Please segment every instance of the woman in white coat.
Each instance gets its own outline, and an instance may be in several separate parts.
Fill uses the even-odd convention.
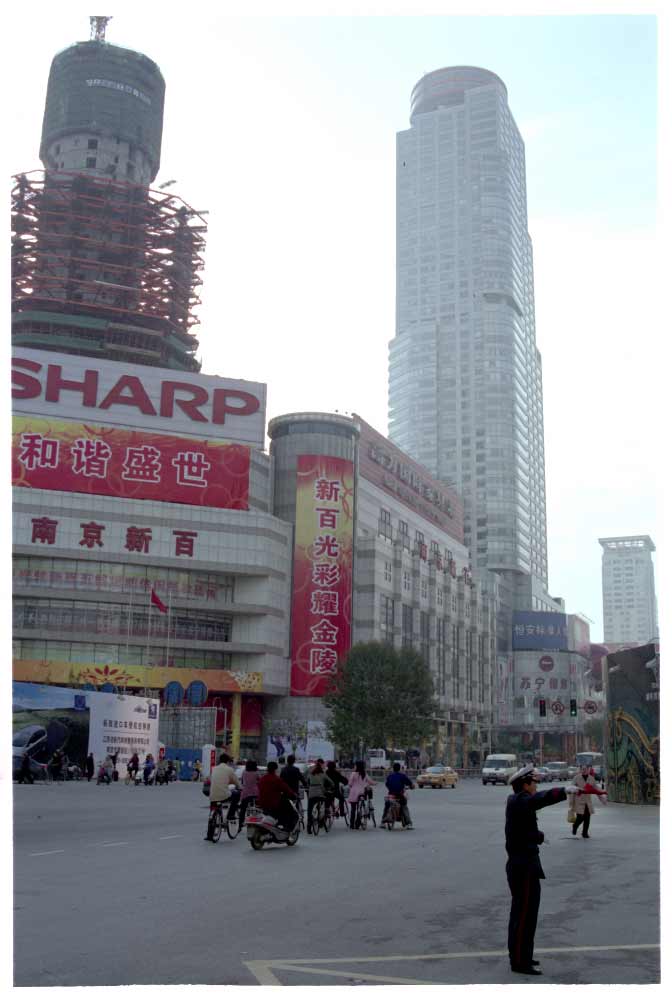
[[[591,794],[579,793],[573,795],[572,808],[577,817],[572,825],[572,832],[574,836],[582,825],[582,838],[589,838],[589,827],[591,816],[594,812]],[[572,783],[581,790],[588,784],[597,790],[599,789],[591,767],[586,766],[575,776]]]

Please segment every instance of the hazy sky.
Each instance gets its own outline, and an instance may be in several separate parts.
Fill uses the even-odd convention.
[[[210,211],[199,338],[203,371],[268,383],[268,416],[305,409],[359,413],[384,434],[387,430],[387,346],[395,331],[395,133],[408,127],[410,89],[424,73],[446,65],[471,64],[494,70],[507,85],[510,106],[526,144],[529,227],[534,247],[537,336],[543,362],[550,591],[593,619],[592,640],[602,640],[600,536],[650,534],[659,546],[661,518],[656,509],[655,472],[661,458],[652,405],[661,321],[654,307],[660,278],[655,241],[656,177],[657,24],[653,15],[232,17],[198,6],[173,15],[139,4],[117,14],[108,29],[108,41],[142,50],[159,64],[167,82],[162,161],[157,183],[176,178],[172,190],[197,209]],[[41,9],[12,77],[22,99],[11,128],[11,171],[39,168],[38,150],[47,76],[54,52],[88,36],[88,16],[57,6]]]

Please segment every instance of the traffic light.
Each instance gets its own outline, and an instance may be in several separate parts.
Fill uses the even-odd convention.
[[[570,716],[575,717],[577,716],[577,700],[574,698],[570,698]]]
[[[546,699],[539,699],[539,717],[546,717]]]

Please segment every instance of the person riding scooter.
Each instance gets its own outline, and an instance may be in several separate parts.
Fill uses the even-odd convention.
[[[276,818],[281,826],[289,833],[293,831],[298,820],[298,815],[290,800],[296,800],[297,796],[294,790],[283,780],[277,774],[278,764],[274,760],[267,763],[267,773],[259,779],[259,804],[263,812]]]
[[[385,802],[384,812],[381,822],[381,829],[386,823],[390,805],[390,798],[399,802],[401,809],[401,817],[402,825],[408,829],[412,829],[413,827],[408,810],[408,804],[404,792],[406,788],[414,789],[414,785],[407,775],[401,772],[401,766],[399,762],[394,762],[392,767],[393,771],[386,779],[386,787],[388,791],[388,797]]]

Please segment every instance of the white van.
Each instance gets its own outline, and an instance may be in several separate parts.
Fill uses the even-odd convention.
[[[509,778],[518,768],[518,757],[514,754],[492,754],[487,757],[482,769],[482,783],[484,786],[488,783],[496,784],[499,783],[507,784]]]

